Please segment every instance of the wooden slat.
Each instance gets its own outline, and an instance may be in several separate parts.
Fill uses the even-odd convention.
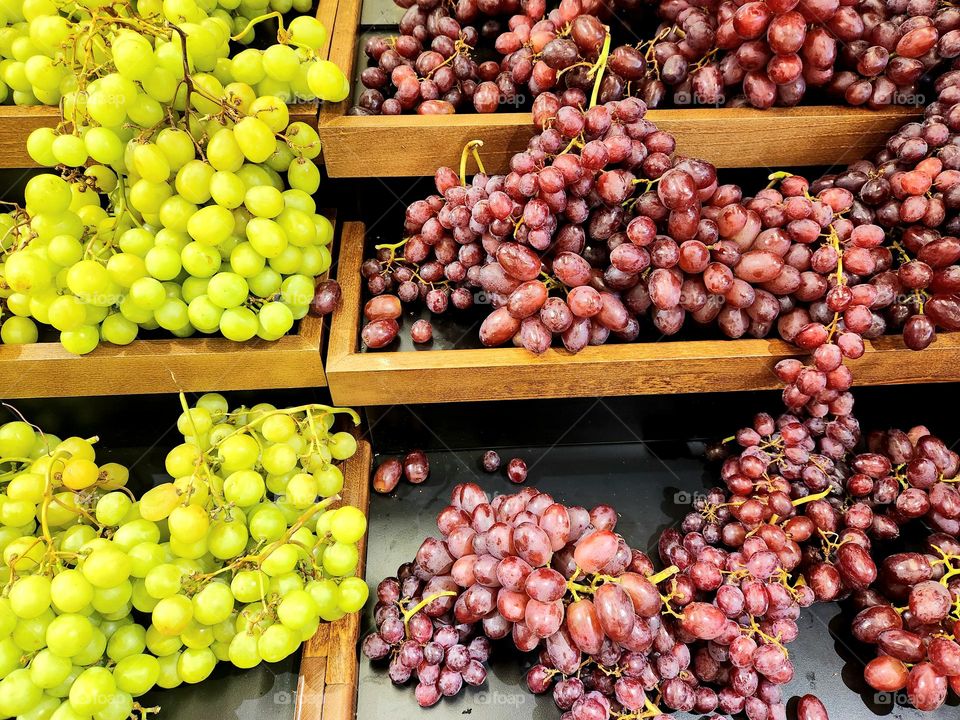
[[[567,397],[585,397],[777,389],[783,385],[771,370],[778,360],[799,355],[798,348],[778,340],[727,340],[643,342],[589,347],[574,355],[555,347],[538,357],[521,348],[358,352],[358,338],[363,287],[359,270],[364,250],[363,226],[359,223],[344,224],[338,275],[343,294],[342,308],[332,322],[326,368],[332,398],[337,404],[366,405]],[[854,363],[860,385],[880,385],[960,381],[960,333],[941,333],[935,343],[924,351],[922,361],[895,335],[868,342],[865,356]]]
[[[296,693],[295,716],[296,720],[323,720],[323,699],[325,692],[325,671],[326,659],[322,657],[310,657],[304,656],[301,661]]]
[[[314,637],[304,645],[298,685],[295,720],[355,720],[358,669],[359,613],[353,613],[333,623],[323,623]],[[372,450],[368,441],[359,440],[356,455],[341,466],[344,476],[344,487],[341,493],[343,503],[353,505],[367,514],[369,506],[369,488],[372,463]],[[359,559],[357,575],[362,577],[364,573],[366,546],[366,535],[359,541]]]
[[[848,107],[824,106],[761,110],[725,108],[706,109],[652,110],[648,115],[660,128],[676,135],[678,153],[708,160],[720,168],[759,167],[777,169],[813,165],[844,165],[864,157],[882,146],[889,134],[911,118],[922,116],[922,108],[899,107],[876,111]],[[524,149],[534,130],[530,113],[461,114],[449,116],[346,116],[351,100],[321,108],[319,133],[325,146],[325,163],[329,177],[432,176],[439,166],[455,166],[466,143],[477,138],[484,142],[481,154],[488,172],[506,172],[510,156]],[[352,78],[357,79],[359,24],[363,0],[339,0],[330,58]]]
[[[330,48],[333,35],[338,7],[338,0],[320,0],[317,10],[317,18],[324,26],[328,33],[327,42],[320,49],[320,56],[324,58],[328,58]]]
[[[777,169],[811,165],[845,165],[875,152],[895,129],[921,113],[908,107],[876,111],[831,106],[765,110],[737,109],[652,110],[647,117],[677,138],[677,152],[709,161],[718,167],[736,168],[753,167]],[[327,150],[324,161],[330,177],[432,176],[438,166],[456,166],[464,145],[475,138],[484,141],[481,156],[489,172],[507,172],[510,156],[525,149],[535,130],[529,113],[470,114],[447,116],[330,116],[322,110],[319,132]]]
[[[57,341],[22,345],[0,345],[0,398],[89,396],[315,387],[326,387],[321,351],[326,320],[308,315],[299,321],[296,333],[271,342],[257,338],[238,344],[221,337],[197,336],[181,339],[136,340],[126,347],[104,343],[85,356],[71,355]],[[335,210],[319,209],[334,225],[336,243],[337,218]]]

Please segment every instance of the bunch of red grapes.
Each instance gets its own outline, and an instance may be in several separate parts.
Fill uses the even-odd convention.
[[[923,105],[931,73],[960,54],[960,9],[932,0],[662,0],[651,1],[619,0],[611,5],[593,0],[564,0],[550,9],[545,0],[461,0],[448,6],[433,0],[397,0],[404,11],[396,36],[373,36],[364,48],[371,64],[361,74],[363,89],[352,114],[446,114],[471,109],[484,113],[529,107],[529,102],[545,92],[588,98],[597,78],[600,103],[637,96],[650,107],[699,105],[767,108],[798,105],[811,89],[823,101],[878,108],[893,105]]]
[[[863,355],[863,341],[898,329],[909,348],[922,349],[934,341],[937,328],[960,330],[960,242],[953,233],[960,231],[960,152],[956,131],[960,126],[960,71],[953,70],[938,81],[939,98],[923,122],[908,123],[895,134],[873,162],[863,161],[811,183],[801,176],[777,173],[769,186],[748,197],[738,185],[720,184],[712,164],[676,155],[674,138],[645,118],[646,105],[635,97],[582,109],[549,92],[534,102],[533,118],[540,132],[511,161],[508,175],[475,174],[469,183],[450,167],[436,172],[436,193],[407,207],[403,242],[383,248],[361,268],[371,295],[362,336],[367,347],[384,348],[396,338],[404,305],[424,303],[432,314],[468,310],[479,296],[490,305],[479,333],[484,345],[516,344],[539,354],[559,343],[572,352],[611,340],[634,341],[642,334],[676,335],[685,325],[713,325],[729,338],[778,336],[816,354],[819,373],[807,373],[800,393],[789,373],[793,408],[819,394],[821,378],[842,397],[851,380],[841,361]],[[431,338],[423,321],[413,339],[422,342]]]

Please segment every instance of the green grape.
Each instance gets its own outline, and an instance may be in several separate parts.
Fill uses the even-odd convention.
[[[28,575],[19,579],[11,586],[9,594],[10,608],[17,617],[23,619],[31,619],[36,618],[48,611],[51,601],[51,582],[49,578],[43,575]]]
[[[162,281],[172,280],[177,277],[182,269],[180,252],[172,247],[162,246],[155,246],[146,253],[145,260],[146,269],[153,278]]]
[[[136,339],[139,331],[138,325],[125,317],[120,313],[114,313],[107,316],[103,321],[101,327],[101,336],[103,340],[115,345],[128,345]]]
[[[261,570],[241,570],[236,573],[230,585],[231,592],[238,602],[246,603],[259,601],[269,589],[269,579]]]
[[[244,205],[254,216],[264,218],[274,218],[284,210],[284,200],[282,194],[274,187],[266,185],[259,185],[247,190],[244,200]]]
[[[246,159],[254,163],[262,163],[274,152],[277,140],[273,132],[267,124],[255,117],[247,116],[236,123],[232,130],[237,144]],[[56,155],[56,142],[53,150]]]
[[[339,585],[339,592],[338,605],[339,609],[345,613],[351,613],[358,612],[365,604],[369,595],[369,589],[366,583],[363,579],[355,577],[343,578]]]
[[[133,699],[130,694],[122,691],[115,691],[109,698],[107,706],[93,715],[93,720],[124,720],[132,715],[133,705]]]
[[[191,215],[186,227],[187,231],[192,238],[205,245],[216,245],[224,241],[235,231],[235,220],[233,214],[227,209],[218,205],[211,205],[202,208]]]
[[[92,607],[98,612],[105,616],[115,613],[122,609],[130,609],[128,604],[132,594],[132,585],[128,579],[119,585],[109,588],[95,588],[93,598],[91,602]]]
[[[299,629],[311,622],[318,614],[316,605],[311,595],[303,590],[296,590],[285,593],[277,609],[277,616],[281,623],[291,629]]]
[[[242,508],[253,506],[262,499],[265,489],[263,477],[257,472],[250,470],[242,470],[232,473],[225,479],[223,489],[224,495],[226,500]],[[264,454],[265,458],[272,446]]]
[[[178,663],[178,673],[184,682],[192,684],[198,683],[207,678],[215,666],[217,660],[213,652],[208,648],[199,649],[193,648],[187,648],[180,656]]]
[[[108,261],[106,267],[109,278],[118,285],[124,288],[129,288],[137,280],[147,275],[145,264],[143,259],[134,254],[120,253],[111,257]]]
[[[201,589],[193,599],[195,620],[206,625],[217,625],[230,617],[234,607],[234,597],[230,587],[225,584],[217,582],[211,582]]]
[[[344,484],[344,480],[343,475],[339,468],[333,465],[329,465],[315,472],[314,477],[316,481],[318,494],[323,497],[331,497],[341,492]]]
[[[315,18],[305,15],[301,15],[291,20],[287,29],[294,41],[315,49],[321,48],[326,42],[328,36],[327,31],[323,24]]]
[[[24,668],[12,670],[0,683],[0,713],[4,716],[17,716],[28,712],[40,702],[43,696],[42,689],[32,682],[30,670]]]
[[[235,273],[229,272],[219,272],[211,278],[207,290],[207,297],[217,306],[224,309],[234,308],[241,305],[247,298],[249,291],[249,287],[245,278]]]
[[[131,562],[131,577],[138,578],[144,578],[150,570],[164,562],[166,558],[166,554],[163,548],[157,543],[149,541],[145,541],[133,546],[128,552]]]
[[[210,138],[207,145],[207,159],[216,170],[220,171],[237,172],[244,164],[244,155],[232,130],[228,129],[222,129]]]
[[[289,544],[285,544],[278,547],[269,554],[261,563],[261,569],[268,575],[273,577],[287,573],[292,571],[299,559],[297,547]]]
[[[285,102],[275,96],[266,95],[253,99],[247,112],[262,121],[274,132],[283,132],[289,124],[289,112]],[[264,60],[273,60],[275,57],[268,57],[272,50],[287,47],[280,45],[276,45],[265,51]]]
[[[18,292],[25,293],[40,290],[48,286],[52,280],[52,276],[49,266],[45,260],[35,253],[29,252],[20,252],[9,256],[6,260],[4,267],[4,277],[9,287]]]
[[[275,594],[279,597],[284,598],[291,592],[304,589],[304,583],[302,578],[295,572],[285,574],[270,579],[270,593]]]
[[[145,589],[150,596],[158,600],[174,596],[180,592],[183,574],[183,570],[175,564],[165,563],[157,566],[149,571],[144,579]]]
[[[282,443],[278,443],[268,447],[263,451],[261,460],[264,470],[271,474],[278,475],[287,473],[293,470],[298,461],[297,453],[291,446]]]
[[[91,603],[93,596],[93,587],[80,571],[73,569],[64,569],[53,577],[50,588],[50,594],[53,605],[62,613],[79,613]]]
[[[249,519],[249,527],[252,537],[259,541],[274,541],[281,537],[286,528],[286,522],[281,511],[272,505],[265,505],[253,511]]]
[[[259,650],[257,637],[247,632],[239,632],[231,639],[229,647],[229,658],[231,663],[240,668],[245,669],[254,667],[260,663],[262,659]]]
[[[320,617],[325,621],[332,622],[342,617],[345,613],[339,606],[340,590],[336,583],[327,577],[319,580],[314,580],[307,584],[306,589],[314,600]]]
[[[213,628],[209,626],[200,624],[195,619],[180,636],[185,647],[198,649],[210,647],[214,641],[214,635]]]
[[[335,459],[342,460],[348,459],[356,453],[357,447],[356,439],[350,433],[344,432],[339,432],[332,435],[327,443],[332,455]]]
[[[203,538],[208,531],[210,526],[209,519],[206,511],[201,505],[180,505],[171,512],[168,521],[168,525],[171,537],[176,537],[180,542],[193,543]]]
[[[287,178],[291,188],[297,189],[312,195],[319,189],[321,178],[319,169],[315,163],[310,160],[301,157],[293,160],[287,169]]]
[[[0,339],[5,344],[10,345],[31,344],[37,342],[39,333],[36,325],[31,319],[24,317],[9,317],[0,327]]]
[[[127,553],[133,547],[143,542],[159,542],[161,534],[160,529],[155,523],[146,519],[141,518],[131,521],[125,520],[112,537],[113,545]]]
[[[191,242],[181,250],[181,261],[183,269],[193,276],[200,278],[209,278],[219,271],[222,261],[221,256],[217,249],[201,242]]]
[[[318,493],[318,488],[317,483],[313,475],[306,473],[297,473],[288,481],[285,494],[287,501],[296,508],[301,509],[309,507],[315,503]]]
[[[299,635],[291,629],[280,623],[275,623],[264,630],[257,642],[257,649],[260,656],[267,662],[277,662],[288,656],[298,648],[300,644]]]
[[[189,323],[189,317],[187,305],[180,299],[169,298],[153,313],[158,324],[165,329],[173,331],[183,327]]]
[[[212,525],[208,539],[209,550],[216,558],[224,560],[239,556],[245,548],[248,537],[248,531],[245,523],[237,520],[228,522],[217,522]]]
[[[300,63],[299,58],[295,49],[286,45],[272,45],[263,52],[262,61],[263,70],[269,77],[282,82],[289,82],[295,77]]]
[[[57,163],[57,160],[53,153],[52,147],[56,136],[55,132],[52,128],[46,127],[36,129],[29,134],[27,141],[27,151],[30,157],[38,164],[45,167],[51,167]]]
[[[197,211],[197,206],[178,195],[172,195],[161,203],[158,215],[161,223],[165,228],[179,232],[183,232],[187,231],[189,221]]]
[[[112,673],[104,667],[92,667],[83,670],[74,682],[69,694],[70,704],[77,713],[84,715],[91,715],[106,708],[109,703],[110,698],[117,688]]]
[[[90,157],[99,163],[115,166],[122,162],[124,149],[120,139],[114,131],[105,127],[95,127],[88,130],[83,139],[86,151]]]
[[[148,650],[159,658],[177,653],[182,646],[182,643],[179,636],[163,636],[152,623],[147,629],[146,634],[146,645]]]
[[[198,205],[206,202],[211,196],[211,181],[215,173],[213,167],[201,160],[191,159],[178,170],[175,181],[175,186],[178,193],[190,202]]]
[[[359,555],[355,545],[340,542],[336,542],[324,548],[322,559],[323,568],[332,576],[339,577],[351,575],[355,572],[359,559]]]
[[[269,267],[267,267],[249,279],[248,283],[251,290],[257,297],[268,297],[279,291],[282,283],[282,276],[277,271]]]
[[[93,638],[94,628],[86,617],[76,614],[61,614],[50,622],[46,631],[46,645],[52,652],[61,657],[68,658],[78,654],[88,645]]]
[[[291,124],[285,133],[294,155],[310,160],[316,159],[319,155],[321,151],[321,145],[319,137],[315,129],[303,121],[298,121]]]
[[[174,652],[174,653],[165,655],[158,658],[160,670],[156,684],[162,688],[169,689],[179,686],[183,681],[180,676],[178,670],[178,664],[180,653]]]
[[[128,578],[130,571],[130,561],[126,553],[110,544],[95,549],[82,562],[81,570],[85,578],[96,588],[105,588],[114,587],[122,583]]]
[[[134,622],[117,628],[110,636],[106,650],[108,657],[115,662],[143,652],[146,648],[146,631],[144,627]]]
[[[184,130],[177,128],[165,128],[158,133],[155,142],[166,157],[171,168],[178,171],[187,164],[194,160],[196,151],[192,136]]]
[[[34,656],[29,669],[31,681],[38,687],[44,689],[54,688],[64,682],[70,674],[73,665],[70,659],[56,655],[50,649],[43,649]]]
[[[156,683],[159,677],[160,669],[159,661],[154,656],[138,653],[125,656],[119,660],[113,670],[113,676],[117,688],[135,697],[143,694],[150,690]]]
[[[175,594],[161,599],[155,607],[151,615],[152,623],[161,634],[168,636],[178,635],[187,627],[193,616],[193,607],[191,600],[183,595]]]

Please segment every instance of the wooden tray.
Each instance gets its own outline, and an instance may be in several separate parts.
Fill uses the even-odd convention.
[[[802,354],[797,348],[779,340],[724,340],[641,342],[588,347],[575,355],[554,347],[539,357],[521,348],[396,351],[360,351],[359,338],[363,290],[360,268],[364,255],[364,224],[346,222],[342,232],[338,277],[343,293],[342,306],[333,318],[325,368],[333,402],[342,405],[412,404],[538,398],[614,396],[778,389],[783,385],[771,370],[778,360]],[[878,385],[960,381],[960,333],[941,334],[932,346],[918,354],[906,348],[898,335],[867,342],[865,357],[855,362],[859,385]]]
[[[296,332],[271,342],[256,338],[246,342],[235,342],[222,337],[195,336],[183,339],[139,339],[124,347],[103,343],[87,355],[77,356],[67,352],[57,341],[20,345],[0,345],[0,396],[7,398],[89,396],[291,388],[327,386],[321,355],[325,319],[307,315],[295,326]],[[337,240],[336,212],[320,209],[334,226],[333,253]]]
[[[867,156],[885,142],[890,133],[909,119],[922,115],[922,108],[900,107],[878,111],[836,106],[811,106],[788,109],[690,109],[650,111],[648,117],[677,138],[678,152],[707,160],[719,167],[760,167],[779,169],[810,165],[844,165]],[[352,99],[339,104],[321,107],[319,132],[325,146],[325,166],[330,177],[432,176],[439,166],[456,166],[465,143],[476,138],[485,142],[480,154],[488,171],[505,172],[511,155],[524,149],[534,130],[530,113],[459,114],[450,116],[346,116]],[[383,0],[367,0],[378,5],[370,14],[362,6],[364,0],[340,0],[329,58],[357,81],[367,59],[358,43],[373,21],[385,21],[390,12],[378,6]],[[396,34],[395,26],[382,32]]]
[[[60,108],[48,106],[27,106],[1,105],[0,110],[0,168],[33,168],[38,166],[29,155],[26,148],[26,141],[32,131],[41,127],[56,127],[60,119]],[[328,41],[321,50],[321,57],[326,57],[329,52],[338,6],[338,0],[319,0],[316,16],[328,30]],[[291,105],[289,110],[290,122],[300,121],[305,122],[315,127],[317,123],[319,103],[312,102]]]
[[[322,623],[314,637],[304,645],[296,695],[295,720],[355,720],[356,711],[358,664],[358,646],[360,627],[360,613],[353,613],[333,623]],[[357,507],[368,514],[372,457],[370,444],[361,439],[356,455],[343,465],[344,477],[343,501]],[[366,547],[366,536],[360,542],[360,559],[356,575],[363,578]],[[371,603],[376,601],[371,592]]]

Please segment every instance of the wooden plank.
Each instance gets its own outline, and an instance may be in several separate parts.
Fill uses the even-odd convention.
[[[320,0],[317,10],[317,19],[323,24],[326,29],[328,34],[326,43],[320,49],[320,55],[323,59],[328,57],[334,30],[339,0]]]
[[[895,108],[879,111],[831,106],[765,110],[722,109],[651,110],[646,117],[677,138],[677,153],[702,158],[721,168],[761,167],[775,169],[812,165],[841,165],[866,157],[883,145],[887,137],[904,123],[920,115],[914,108]],[[529,113],[470,114],[447,116],[333,116],[322,110],[319,131],[327,151],[324,159],[329,177],[432,176],[438,166],[456,166],[463,146],[473,139],[483,140],[481,156],[489,172],[506,172],[511,155],[524,150],[535,130]]]
[[[359,613],[353,613],[333,623],[322,623],[314,637],[304,645],[298,684],[295,720],[353,720],[355,716],[358,669]],[[359,440],[356,455],[341,466],[344,477],[344,486],[341,494],[343,503],[354,505],[367,514],[369,506],[369,489],[372,464],[372,448],[367,440]],[[359,541],[359,559],[357,575],[362,577],[364,572],[366,545],[366,535]]]
[[[325,695],[325,671],[326,659],[322,657],[305,657],[301,661],[296,693],[295,716],[296,720],[320,720],[324,717],[323,710],[323,699]]]
[[[342,307],[332,322],[326,368],[332,398],[337,404],[366,405],[568,397],[584,397],[777,389],[783,386],[772,370],[778,360],[802,354],[797,348],[779,340],[731,340],[675,341],[617,344],[589,347],[574,355],[556,347],[538,357],[520,348],[473,349],[406,352],[359,352],[358,339],[363,287],[359,270],[363,257],[363,225],[349,222],[343,228],[338,276],[343,293]],[[854,363],[860,385],[880,385],[960,381],[960,333],[941,333],[919,362],[898,336],[888,336],[867,343],[865,356]],[[427,397],[420,391],[422,387],[431,388]]]
[[[139,339],[124,347],[103,343],[85,357],[68,353],[57,341],[21,345],[0,345],[0,396],[5,398],[90,396],[315,387],[326,387],[326,380],[321,353],[325,319],[307,315],[299,321],[297,332],[274,341],[257,338],[241,343],[218,337],[197,336],[183,339]],[[336,243],[336,211],[320,209],[334,226]]]

